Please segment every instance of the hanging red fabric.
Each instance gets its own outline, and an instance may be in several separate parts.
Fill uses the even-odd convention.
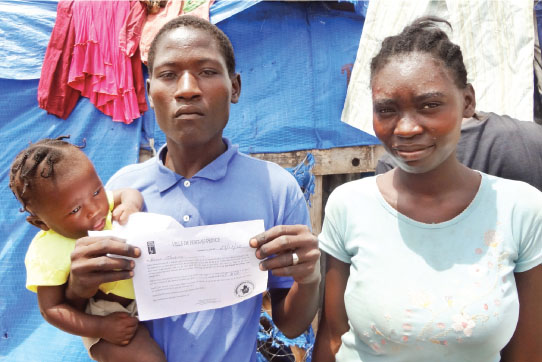
[[[137,47],[146,13],[143,5],[138,1],[109,1],[105,2],[87,1],[60,1],[57,10],[57,19],[47,51],[50,55],[45,57],[38,93],[40,107],[63,118],[67,117],[75,104],[64,102],[65,109],[61,110],[51,99],[55,89],[66,89],[69,94],[79,93],[88,98],[96,107],[116,121],[129,124],[147,109],[140,55]],[[70,16],[60,13],[60,8],[72,10]],[[63,48],[59,51],[48,50],[60,48],[61,43]]]

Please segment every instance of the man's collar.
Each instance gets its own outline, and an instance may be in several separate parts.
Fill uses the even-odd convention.
[[[238,153],[238,145],[232,145],[229,139],[223,137],[223,140],[227,147],[226,151],[220,155],[218,157],[195,174],[191,179],[203,178],[215,181],[221,179],[226,175],[229,163],[234,156]],[[155,158],[159,176],[156,181],[159,192],[163,192],[171,187],[181,180],[185,179],[184,177],[176,173],[165,166],[165,159],[167,152],[167,144],[165,144],[159,150],[156,158]]]

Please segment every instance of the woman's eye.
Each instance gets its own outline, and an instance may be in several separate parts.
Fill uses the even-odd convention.
[[[425,109],[430,109],[435,108],[439,106],[439,103],[426,103],[428,104],[424,104],[422,108]]]
[[[70,214],[74,214],[78,212],[81,208],[81,206],[77,206],[77,207],[73,209],[70,213]]]
[[[379,114],[385,115],[386,114],[388,114],[393,112],[395,111],[391,108],[380,108],[375,111]]]
[[[97,190],[93,193],[93,196],[96,196],[100,194],[101,190],[101,188]]]

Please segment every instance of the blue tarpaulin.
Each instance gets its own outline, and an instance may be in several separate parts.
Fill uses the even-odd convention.
[[[39,79],[41,72],[42,62],[52,29],[55,23],[58,0],[0,0],[0,57],[3,61],[0,65],[0,78],[13,79]],[[260,2],[260,0],[229,0],[223,1],[217,0],[210,9],[210,19],[212,23],[217,23],[234,15]]]

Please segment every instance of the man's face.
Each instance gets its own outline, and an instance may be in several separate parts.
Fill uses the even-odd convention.
[[[182,147],[197,148],[222,141],[222,132],[228,121],[230,103],[237,103],[240,92],[240,75],[229,76],[226,63],[215,39],[203,30],[187,27],[181,27],[166,33],[157,45],[153,68],[147,84],[150,103],[155,112],[158,124],[166,136],[168,144],[175,143]]]

